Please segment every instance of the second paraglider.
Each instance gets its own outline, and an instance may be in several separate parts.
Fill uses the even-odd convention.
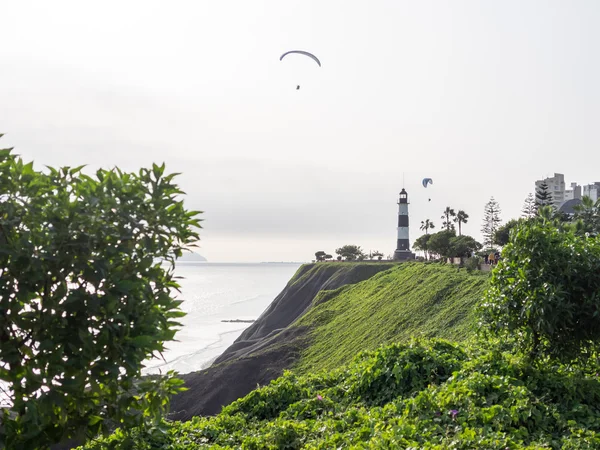
[[[433,184],[433,180],[430,178],[425,178],[422,180],[422,184],[424,188],[428,188],[426,187],[430,184]],[[428,201],[431,202],[431,198],[429,198]]]

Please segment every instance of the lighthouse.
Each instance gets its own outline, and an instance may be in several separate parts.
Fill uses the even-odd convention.
[[[410,251],[409,244],[409,229],[408,200],[407,193],[403,187],[399,195],[398,207],[397,245],[394,254],[394,260],[407,260],[415,258],[415,254]]]

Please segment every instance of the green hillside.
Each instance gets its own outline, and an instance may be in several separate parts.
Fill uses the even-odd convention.
[[[315,297],[312,308],[292,326],[310,328],[309,338],[294,369],[303,374],[324,369],[331,369],[350,362],[359,351],[374,349],[383,344],[405,341],[412,337],[437,337],[457,341],[463,341],[470,336],[473,329],[474,306],[481,298],[488,284],[490,274],[477,272],[472,274],[463,269],[439,264],[407,263],[398,265],[357,284],[347,285],[332,291],[322,291]]]

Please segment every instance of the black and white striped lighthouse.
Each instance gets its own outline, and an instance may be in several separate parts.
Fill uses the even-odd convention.
[[[409,236],[409,229],[408,200],[407,193],[403,187],[399,195],[398,207],[397,247],[394,254],[394,260],[403,260],[414,259],[415,255],[410,251]]]

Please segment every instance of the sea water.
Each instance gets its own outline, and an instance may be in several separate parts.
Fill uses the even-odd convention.
[[[154,359],[146,361],[143,373],[148,374],[173,370],[184,373],[200,370],[209,366],[251,323],[225,322],[229,320],[256,320],[285,286],[298,268],[300,264],[280,263],[231,263],[177,262],[175,274],[184,278],[179,280],[181,291],[177,298],[183,300],[181,309],[188,314],[179,320],[182,326],[175,336],[176,342],[165,343],[167,349],[163,354],[164,359]]]

